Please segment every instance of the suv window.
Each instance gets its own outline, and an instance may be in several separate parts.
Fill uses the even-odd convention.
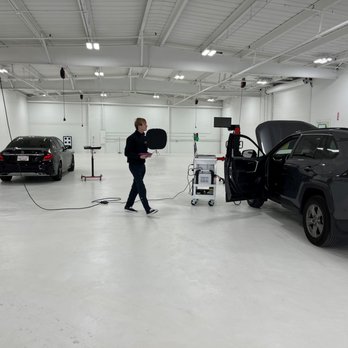
[[[277,149],[273,155],[273,158],[278,158],[289,155],[292,151],[298,139],[298,137],[296,137],[291,139],[282,145],[281,145],[279,149]]]
[[[319,158],[323,157],[319,154],[322,153],[323,147],[324,146],[319,146],[323,143],[323,139],[326,137],[323,135],[302,135],[293,153],[293,157],[315,158]],[[319,151],[318,153],[316,152]]]
[[[338,155],[339,151],[339,149],[335,140],[333,136],[328,136],[326,141],[325,146],[322,150],[322,154],[321,158],[327,159],[331,159],[336,157]]]

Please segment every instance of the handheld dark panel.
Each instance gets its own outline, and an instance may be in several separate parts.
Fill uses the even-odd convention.
[[[165,130],[161,129],[153,128],[154,129],[149,129],[146,134],[148,148],[154,150],[162,149],[166,146],[167,140],[167,134]]]

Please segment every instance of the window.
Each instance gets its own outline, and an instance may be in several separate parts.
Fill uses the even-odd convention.
[[[337,144],[334,138],[335,137],[329,136],[327,139],[325,147],[323,149],[323,154],[322,158],[329,159],[335,158],[338,155],[339,151]]]
[[[49,139],[44,137],[16,137],[8,146],[9,148],[13,147],[24,148],[48,148],[49,146]]]
[[[289,155],[292,151],[292,150],[298,139],[298,137],[296,137],[291,139],[282,145],[281,145],[279,149],[277,149],[273,156],[274,158],[278,158],[283,157]]]
[[[293,154],[293,157],[314,158],[318,158],[318,154],[321,158],[320,153],[322,152],[323,148],[324,147],[320,146],[325,136],[321,135],[302,135],[297,146],[296,147]],[[319,153],[315,152],[319,151]]]

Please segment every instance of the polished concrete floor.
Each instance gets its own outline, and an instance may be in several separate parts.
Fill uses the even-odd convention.
[[[300,217],[272,203],[267,203],[260,209],[253,209],[244,204],[225,203],[223,183],[218,183],[216,203],[212,208],[203,200],[193,207],[187,190],[173,199],[187,185],[187,170],[193,156],[157,154],[147,162],[146,183],[151,204],[160,213],[148,218],[138,202],[135,206],[140,212],[133,214],[124,212],[122,203],[116,202],[80,210],[42,210],[31,201],[24,187],[24,182],[33,199],[45,209],[86,207],[95,199],[117,197],[125,201],[132,181],[123,155],[97,153],[95,159],[95,174],[103,174],[103,180],[80,181],[81,174],[90,174],[89,154],[76,154],[76,172],[65,174],[60,183],[43,178],[16,179],[9,183],[0,183],[0,348],[63,348],[67,347],[100,348],[228,348],[309,348],[348,347],[348,246],[327,249],[314,247],[304,237]],[[218,174],[222,174],[222,163],[218,162]]]

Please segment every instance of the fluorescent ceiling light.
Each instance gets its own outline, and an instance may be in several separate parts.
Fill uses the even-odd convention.
[[[99,50],[100,48],[100,47],[99,43],[95,42],[93,43],[93,47],[95,50]]]
[[[332,61],[332,58],[330,57],[321,57],[323,58],[319,58],[313,61],[313,63],[318,64],[325,64]]]
[[[8,73],[8,71],[7,70],[3,68],[4,69],[0,69],[0,73]]]
[[[216,50],[210,50],[210,53],[209,51],[208,56],[212,57],[213,56],[216,54]]]
[[[174,78],[178,80],[179,78],[180,80],[184,79],[184,75],[180,74],[176,74]]]
[[[107,93],[103,92],[99,95],[102,97],[107,97]]]
[[[90,50],[94,49],[93,48],[93,44],[90,42],[86,42],[86,48]]]
[[[209,102],[215,102],[215,99],[214,98],[210,98],[206,100]]]
[[[202,51],[201,55],[203,56],[207,56],[210,51],[211,50],[205,49],[206,50]]]
[[[159,95],[158,94],[154,94],[153,97],[155,99],[159,99]]]
[[[94,75],[95,73],[95,77],[96,76],[100,77],[98,76],[104,76],[104,72],[100,71],[95,71]]]

